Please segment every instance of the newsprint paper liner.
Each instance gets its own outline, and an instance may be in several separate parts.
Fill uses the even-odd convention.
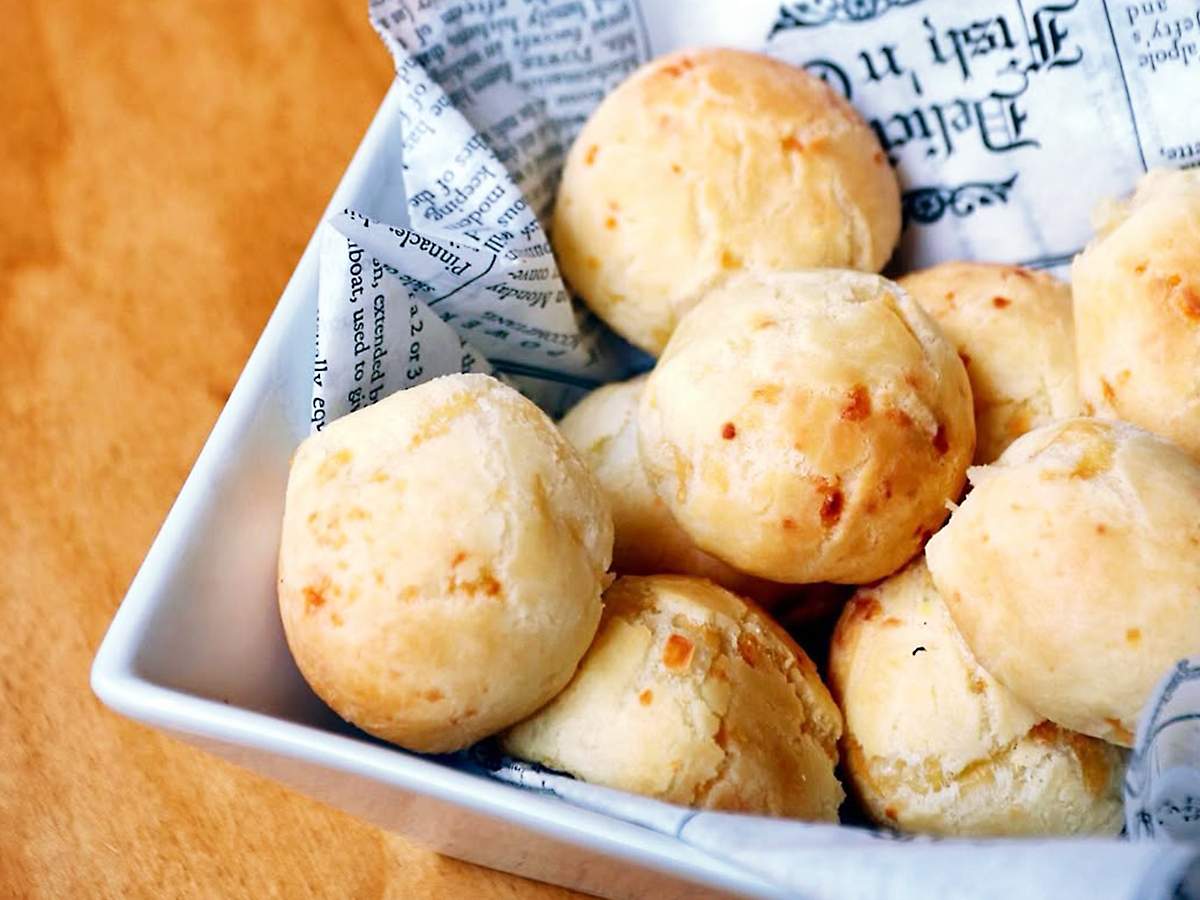
[[[397,194],[380,207],[404,212],[386,223],[349,208],[322,222],[312,428],[441,374],[481,370],[505,379],[557,416],[592,387],[647,367],[651,361],[618,339],[570,297],[555,264],[545,228],[566,151],[588,114],[608,91],[649,58],[686,46],[721,45],[760,50],[806,68],[848,98],[870,123],[900,176],[905,228],[891,271],[901,272],[948,259],[1001,260],[1060,272],[1089,239],[1091,210],[1102,198],[1126,194],[1147,168],[1200,166],[1200,0],[797,0],[369,0],[370,17],[395,58],[401,111],[382,148]],[[787,895],[811,897],[1200,897],[1200,657],[1168,672],[1144,715],[1126,780],[1127,837],[1158,840],[948,841],[897,838],[880,832],[686,810],[586,784],[513,761],[465,754],[456,764],[672,835],[761,875]]]

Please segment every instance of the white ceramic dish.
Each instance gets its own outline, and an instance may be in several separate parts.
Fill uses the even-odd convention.
[[[312,694],[296,669],[285,644],[275,600],[276,550],[289,457],[309,428],[311,362],[317,286],[317,253],[310,242],[238,383],[110,627],[92,668],[92,689],[111,708],[353,814],[451,855],[492,867],[610,897],[779,896],[772,886],[664,835],[378,743],[346,726]],[[405,202],[394,160],[379,151],[400,121],[394,89],[385,99],[330,203],[331,210],[349,206],[389,222],[401,220],[396,208]]]

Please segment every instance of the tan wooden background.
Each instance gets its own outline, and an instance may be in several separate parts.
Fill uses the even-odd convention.
[[[0,897],[553,897],[567,893],[436,856],[107,712],[88,689],[88,668],[106,626],[226,398],[321,211],[390,81],[391,61],[366,21],[366,0],[162,0],[0,0],[0,540]]]

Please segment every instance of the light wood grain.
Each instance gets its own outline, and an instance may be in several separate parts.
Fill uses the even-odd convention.
[[[211,426],[390,78],[391,62],[367,23],[365,0],[266,2],[0,2],[0,524],[7,548],[0,572],[0,895],[37,897],[304,896],[361,897],[566,897],[566,892],[439,857],[109,713],[89,692],[87,669],[107,624]]]

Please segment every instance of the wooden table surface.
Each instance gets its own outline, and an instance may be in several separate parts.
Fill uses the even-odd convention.
[[[0,0],[0,533],[10,542],[0,574],[0,896],[39,897],[566,897],[567,892],[442,858],[133,723],[104,709],[88,689],[89,666],[110,619],[225,400],[326,202],[391,79],[391,60],[367,23],[366,0],[87,2]]]

